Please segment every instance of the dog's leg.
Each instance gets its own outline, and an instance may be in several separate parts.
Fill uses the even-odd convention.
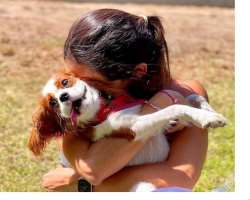
[[[216,112],[211,106],[208,102],[207,99],[202,96],[196,94],[192,94],[188,96],[187,95],[186,99],[189,103],[191,107],[192,106],[196,108],[198,108],[212,112],[216,113]],[[181,130],[185,127],[187,127],[191,125],[191,123],[186,122],[188,121],[179,120],[177,121],[173,121],[170,125],[166,130],[171,133],[171,132],[175,132]]]
[[[134,137],[133,133],[131,130],[131,128],[134,123],[138,117],[139,116],[135,115],[127,114],[122,111],[119,112],[111,114],[105,121],[98,125],[94,127],[94,131],[92,133],[92,139],[93,141],[97,141],[99,139],[103,138],[107,136],[111,136],[111,135],[115,137],[116,135],[120,137],[129,138],[133,139]]]
[[[94,127],[91,137],[92,142],[93,141],[96,141],[109,135],[112,133],[112,127],[108,120],[105,120],[105,121],[98,125]]]
[[[128,114],[123,111],[115,113],[110,115],[107,120],[98,125],[94,127],[94,130],[92,136],[92,140],[95,141],[104,137],[111,135],[114,131],[118,131],[125,128],[130,129],[135,135],[136,139],[142,138],[146,138],[159,131],[169,126],[171,121],[178,119],[182,121],[190,122],[198,127],[203,128],[210,128],[223,127],[226,123],[226,119],[222,115],[212,112],[205,110],[199,109],[184,105],[173,105],[161,110],[154,113],[141,116],[133,115]]]
[[[196,94],[193,94],[186,97],[186,98],[192,106],[196,107],[197,108],[204,109],[202,110],[207,110],[212,112],[216,112],[207,101],[204,97]]]
[[[185,121],[190,122],[198,127],[203,128],[210,128],[222,127],[226,124],[226,120],[222,115],[212,112],[205,110],[195,108],[183,105],[173,105],[154,113],[142,116],[139,116],[136,121],[133,125],[131,129],[132,129],[132,131],[136,133],[136,139],[145,138],[149,137],[150,136],[168,125],[171,120],[178,119]]]

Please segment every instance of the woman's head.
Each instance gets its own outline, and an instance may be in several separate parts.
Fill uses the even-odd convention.
[[[166,85],[170,78],[168,62],[168,51],[166,42],[164,38],[164,31],[161,23],[158,17],[154,16],[150,16],[146,18],[130,14],[123,11],[112,9],[101,9],[87,13],[75,22],[72,26],[69,32],[68,37],[65,43],[64,52],[65,59],[75,62],[81,66],[88,66],[98,72],[108,80],[112,81],[117,80],[130,80],[130,84],[128,84],[128,90],[134,97],[143,97],[148,98]],[[143,63],[146,68],[146,73],[138,78],[135,73],[136,69]]]

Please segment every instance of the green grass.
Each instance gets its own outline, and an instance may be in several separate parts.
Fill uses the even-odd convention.
[[[51,150],[51,144],[42,162],[34,159],[33,158],[27,148],[27,140],[29,131],[31,124],[30,116],[35,106],[35,101],[36,95],[32,93],[32,88],[37,84],[32,80],[25,80],[12,77],[1,78],[0,82],[2,95],[0,102],[1,106],[0,113],[0,152],[1,150],[0,159],[2,164],[0,166],[0,176],[1,182],[0,187],[0,191],[40,191],[41,189],[39,185],[42,174],[49,170],[51,167],[55,166],[57,161],[56,154],[47,154],[50,152],[57,152],[55,149]],[[27,88],[30,88],[30,93],[27,92]],[[8,85],[8,87],[2,87]]]
[[[100,4],[73,4],[43,3],[19,1],[13,3],[9,1],[1,1],[0,5],[6,9],[5,17],[0,18],[1,27],[0,34],[0,143],[0,191],[44,191],[40,186],[41,179],[44,173],[58,165],[58,152],[54,141],[49,145],[43,157],[39,160],[35,159],[27,149],[27,141],[31,124],[31,118],[42,86],[55,69],[62,64],[62,53],[63,43],[67,32],[73,20],[90,7],[95,8],[107,6]],[[171,52],[172,63],[171,67],[173,74],[185,79],[196,79],[203,83],[208,91],[212,106],[219,112],[224,114],[228,119],[227,127],[209,131],[209,144],[207,158],[200,178],[194,191],[210,191],[215,188],[224,186],[230,191],[234,191],[234,81],[233,58],[234,52],[233,13],[231,9],[201,8],[191,7],[187,10],[182,7],[125,5],[124,9],[128,11],[150,15],[156,12],[167,20],[168,39]],[[110,7],[118,6],[110,3]],[[20,10],[17,14],[16,9]],[[219,26],[215,25],[222,22]]]
[[[234,86],[234,80],[228,80],[216,85],[208,85],[207,88],[209,92],[212,105],[228,119],[228,123],[226,127],[209,131],[209,144],[207,157],[202,174],[200,178],[198,183],[195,188],[195,191],[204,191],[205,187],[207,192],[218,187],[225,187],[229,191],[234,191],[234,131],[235,133],[234,124],[234,98],[233,100],[234,92],[233,90]]]

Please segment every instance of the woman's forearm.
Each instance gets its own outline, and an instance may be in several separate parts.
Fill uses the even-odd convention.
[[[64,148],[64,153],[67,158],[73,167],[79,175],[94,185],[99,185],[102,181],[122,168],[128,163],[144,144],[141,142],[130,142],[124,139],[110,138],[105,138],[93,144],[85,151],[79,152],[79,148],[83,148],[84,142],[78,141],[76,143],[74,138],[72,141],[70,139],[64,140],[63,144]],[[74,148],[67,148],[68,145],[73,146],[74,144]]]
[[[78,165],[78,167],[80,173],[82,168],[86,163],[92,170],[93,174],[91,182],[95,185],[99,185],[103,180],[112,175],[123,168],[134,156],[142,147],[144,145],[143,142],[128,142],[128,141],[123,139],[123,140],[113,142],[114,139],[104,139],[104,141],[101,141],[99,143],[96,147],[94,143],[88,151],[88,157],[83,161],[84,160],[79,160]],[[111,148],[107,148],[107,144],[112,145],[112,147]],[[109,141],[105,141],[106,140],[111,140]]]
[[[128,191],[137,183],[143,181],[149,182],[153,184],[157,187],[163,187],[176,186],[188,188],[192,189],[199,177],[202,169],[203,164],[205,160],[207,148],[207,130],[203,130],[195,127],[191,127],[177,133],[178,134],[174,141],[171,144],[171,148],[169,157],[167,161],[159,163],[131,167],[127,167],[107,179],[101,184],[95,187],[95,191]]]
[[[164,187],[177,186],[191,189],[193,186],[193,182],[192,178],[185,173],[187,166],[179,166],[180,169],[176,169],[167,165],[166,161],[161,163],[144,165],[139,166],[127,167],[123,169],[116,174],[103,181],[102,184],[98,185],[94,187],[94,191],[98,192],[105,191],[130,191],[133,186],[140,182],[147,182],[151,183],[157,187],[157,188]]]

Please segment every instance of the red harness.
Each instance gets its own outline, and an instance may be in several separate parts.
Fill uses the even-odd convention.
[[[108,104],[104,104],[106,103],[103,101],[102,101],[100,110],[99,111],[96,115],[96,119],[98,123],[102,122],[107,119],[108,115],[112,113],[113,112],[115,112],[132,107],[138,105],[142,105],[146,103],[157,110],[159,110],[162,108],[159,108],[147,101],[143,99],[136,99],[130,96],[126,95],[123,95],[119,96],[113,100]],[[161,92],[165,94],[171,99],[173,105],[178,103],[178,99],[175,97],[169,94],[168,91],[164,90],[163,90],[159,92]]]
[[[118,97],[111,101],[108,105],[103,102],[105,101],[102,101],[101,107],[99,111],[96,116],[98,123],[103,122],[108,116],[110,114],[113,112],[115,112],[132,107],[137,105],[141,105],[145,103],[145,100],[141,99],[134,99],[133,97],[126,95],[122,95]]]

